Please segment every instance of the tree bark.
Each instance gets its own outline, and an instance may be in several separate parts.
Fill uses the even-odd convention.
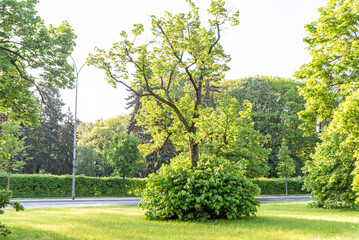
[[[10,170],[10,165],[8,168],[8,185],[7,187],[10,191],[10,173],[11,175]]]
[[[198,143],[194,143],[194,142],[190,140],[189,145],[190,155],[191,165],[192,167],[196,167],[198,163],[199,159],[199,147]]]
[[[285,178],[285,183],[286,195],[288,195],[287,181],[287,175]]]
[[[93,150],[91,146],[91,156],[90,162],[91,160],[90,165],[90,177],[94,176],[93,175],[93,151],[92,150]]]
[[[125,176],[123,176],[123,197],[125,197]]]

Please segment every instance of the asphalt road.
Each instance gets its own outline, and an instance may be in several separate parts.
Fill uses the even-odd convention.
[[[67,199],[34,199],[18,200],[14,200],[20,202],[25,208],[44,208],[67,207],[77,207],[110,206],[125,206],[136,205],[140,202],[140,198],[88,198],[84,199],[80,198],[75,200]],[[305,201],[309,201],[311,200],[309,196],[266,196],[262,197],[256,197],[259,201],[263,203],[270,202],[282,202]]]

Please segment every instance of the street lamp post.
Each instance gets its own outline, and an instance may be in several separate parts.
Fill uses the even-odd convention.
[[[75,103],[75,113],[74,120],[75,118],[74,125],[74,141],[73,160],[73,172],[72,191],[72,200],[75,200],[75,191],[76,173],[76,168],[78,164],[78,162],[76,156],[77,137],[77,104],[78,86],[78,76],[81,70],[86,64],[85,62],[78,70],[76,63],[72,57],[71,58],[74,64],[76,76],[76,84]]]

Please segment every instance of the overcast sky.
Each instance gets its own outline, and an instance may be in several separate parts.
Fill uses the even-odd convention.
[[[227,9],[240,10],[240,24],[235,27],[229,27],[225,29],[221,43],[224,47],[225,51],[231,55],[232,59],[230,64],[231,70],[227,72],[226,79],[234,79],[259,75],[277,76],[291,78],[300,65],[310,60],[309,56],[305,49],[303,38],[307,35],[303,26],[319,18],[318,8],[326,4],[326,0],[226,0]],[[57,26],[64,20],[68,20],[77,34],[76,45],[73,57],[79,66],[84,63],[89,53],[93,53],[94,46],[108,50],[113,43],[121,40],[119,33],[123,30],[131,30],[133,24],[142,23],[149,27],[150,15],[162,16],[165,10],[172,12],[188,12],[188,7],[185,0],[90,0],[40,0],[37,9],[40,16],[44,19],[46,24]],[[85,65],[79,76],[78,101],[78,118],[82,121],[87,122],[114,117],[130,111],[125,109],[127,92],[121,87],[114,89],[104,80],[105,72]],[[75,99],[75,90],[66,90],[61,92],[65,103],[74,111]],[[204,17],[211,0],[194,0],[195,4],[200,7],[201,12]]]

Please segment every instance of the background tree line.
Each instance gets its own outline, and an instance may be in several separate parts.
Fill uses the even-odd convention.
[[[248,132],[244,127],[240,133],[242,139],[236,142],[236,151],[222,153],[228,158],[246,158],[247,177],[260,177],[264,176],[279,177],[277,170],[279,163],[278,153],[283,142],[287,145],[295,166],[295,175],[302,175],[301,169],[310,158],[318,139],[317,134],[311,134],[303,137],[303,132],[299,127],[302,123],[298,116],[298,112],[303,111],[305,102],[298,92],[298,87],[304,85],[289,79],[256,76],[256,77],[221,82],[217,87],[207,90],[214,92],[206,97],[204,103],[217,109],[226,94],[232,96],[242,105],[246,99],[252,104],[251,122],[253,122],[253,130]],[[42,87],[43,97],[37,99],[42,106],[40,113],[42,119],[40,127],[28,126],[23,126],[27,158],[20,172],[31,173],[71,174],[72,169],[73,135],[73,117],[71,111],[63,112],[63,103],[58,89],[47,87]],[[107,158],[106,154],[115,135],[122,134],[130,134],[138,138],[141,144],[149,143],[153,137],[146,131],[146,127],[137,124],[142,106],[140,99],[133,94],[127,99],[128,106],[133,108],[132,113],[105,120],[100,119],[95,122],[85,123],[78,123],[78,155],[79,165],[76,173],[91,176],[109,176],[114,174],[114,168]],[[164,164],[169,164],[171,159],[180,153],[181,149],[175,147],[171,140],[167,139],[158,149],[145,155],[147,164],[136,172],[134,176],[143,177],[158,170]],[[168,120],[161,118],[163,122],[157,121],[159,125],[171,124],[170,116]],[[176,94],[182,94],[180,88]]]

